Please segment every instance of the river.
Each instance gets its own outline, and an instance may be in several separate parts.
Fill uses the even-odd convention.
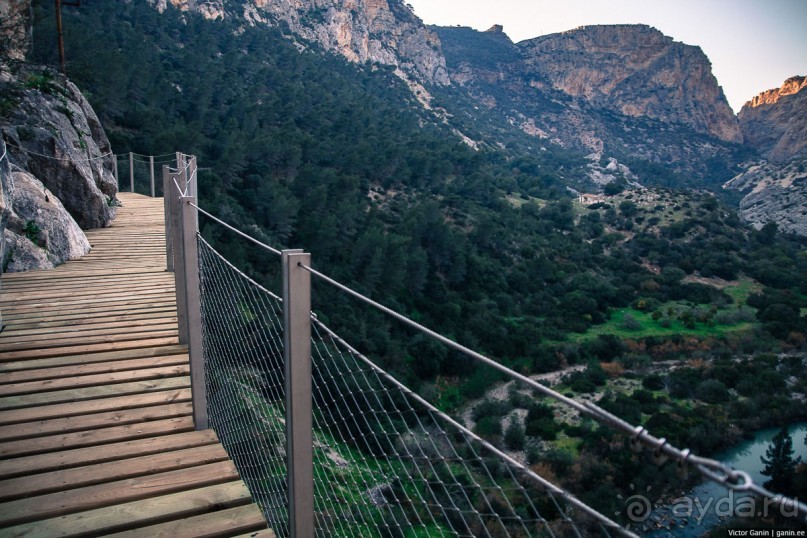
[[[736,511],[740,515],[748,515],[754,513],[761,516],[763,511],[771,512],[780,509],[770,506],[766,507],[763,501],[742,493],[729,492],[722,486],[708,481],[700,484],[670,504],[656,507],[648,518],[632,525],[633,529],[642,532],[647,536],[658,538],[697,538],[727,519]],[[773,428],[756,432],[755,439],[744,442],[732,449],[715,455],[714,458],[734,468],[747,471],[755,483],[762,484],[769,478],[761,474],[763,467],[760,457],[764,455],[773,438],[782,428]],[[790,425],[789,430],[793,441],[794,457],[801,456],[803,460],[807,460],[807,446],[804,441],[807,434],[807,422]],[[630,510],[629,501],[644,501],[644,497],[636,495],[626,500],[626,507]],[[658,524],[665,525],[666,529],[654,530]],[[648,497],[653,494],[648,492]]]

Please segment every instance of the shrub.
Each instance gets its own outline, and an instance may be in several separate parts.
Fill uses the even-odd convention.
[[[525,431],[523,427],[519,422],[515,416],[511,421],[505,432],[504,438],[505,446],[510,450],[523,450],[525,439]]]
[[[722,403],[729,399],[730,395],[725,384],[717,380],[710,379],[702,382],[696,387],[694,394],[695,398],[704,402],[712,404]]]

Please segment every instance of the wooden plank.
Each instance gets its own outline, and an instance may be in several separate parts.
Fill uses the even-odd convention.
[[[268,531],[266,521],[256,505],[245,505],[239,507],[227,509],[180,520],[109,535],[110,537],[123,538],[139,538],[145,536],[152,538],[173,538],[179,536],[192,536],[196,538],[215,538],[232,536],[232,533],[242,533],[252,531],[260,531],[266,533],[260,535],[274,538],[275,534]]]
[[[105,315],[87,316],[75,316],[74,320],[68,321],[63,318],[48,322],[42,321],[30,321],[26,323],[18,322],[6,324],[3,338],[31,334],[48,330],[58,330],[64,332],[71,331],[79,331],[86,327],[102,328],[125,325],[130,326],[146,325],[153,321],[160,320],[164,323],[177,321],[175,310],[166,308],[159,310],[150,309],[146,310],[134,310],[113,316]]]
[[[89,415],[112,411],[119,411],[141,407],[158,406],[169,403],[189,401],[191,397],[190,389],[185,388],[177,390],[165,390],[150,392],[143,394],[128,395],[101,399],[77,402],[61,403],[30,408],[10,409],[0,414],[0,423],[4,426],[14,424],[51,419],[76,417],[82,415]],[[84,417],[80,419],[82,423],[90,422],[93,417]],[[75,423],[79,419],[73,419]],[[4,429],[0,427],[0,433]]]
[[[40,454],[56,450],[89,447],[128,440],[142,439],[151,436],[190,431],[194,429],[191,404],[187,402],[168,406],[161,406],[105,415],[114,415],[103,423],[71,423],[73,430],[58,423],[47,424],[38,429],[30,428],[38,433],[57,433],[43,437],[32,437],[24,435],[19,439],[0,444],[0,457],[8,457]]]
[[[21,382],[7,385],[0,385],[0,409],[4,408],[2,397],[16,395],[32,394],[41,395],[46,392],[67,389],[76,389],[82,387],[91,387],[97,385],[109,385],[114,389],[120,387],[126,389],[126,382],[154,380],[173,377],[185,377],[189,375],[190,365],[179,365],[151,368],[141,368],[133,370],[127,370],[120,372],[111,372],[99,374],[78,376],[70,376],[38,381]],[[114,393],[119,393],[116,389]]]
[[[249,492],[243,482],[235,481],[207,487],[125,503],[114,507],[87,511],[5,529],[3,533],[7,537],[47,538],[81,536],[105,536],[111,533],[128,529],[137,529],[159,523],[248,504],[251,500]],[[139,537],[152,536],[143,531]],[[174,536],[189,536],[185,533],[180,532]]]
[[[7,479],[36,472],[40,473],[76,467],[93,463],[97,464],[129,458],[169,452],[182,449],[218,444],[218,438],[213,430],[196,431],[150,437],[77,449],[64,450],[29,456],[0,460],[0,478]]]
[[[182,366],[188,364],[188,354],[178,354],[151,358],[124,360],[112,362],[103,362],[54,367],[41,369],[6,372],[0,376],[0,384],[7,384],[22,383],[45,380],[57,380],[61,378],[71,378],[95,374],[121,372],[144,369],[157,368],[172,366]]]
[[[41,311],[38,317],[35,313],[17,314],[11,318],[4,315],[4,321],[9,326],[14,326],[34,323],[53,322],[68,324],[72,321],[78,321],[96,318],[100,318],[111,321],[117,318],[124,318],[131,314],[140,314],[152,311],[169,311],[176,312],[176,301],[172,298],[158,301],[135,301],[127,304],[111,305],[99,308],[89,308],[72,311],[62,311],[57,314],[42,315]]]
[[[111,351],[178,344],[178,337],[163,337],[140,340],[70,346],[48,349],[46,354],[40,350],[32,350],[12,351],[4,352],[0,357],[0,362],[5,361],[14,361],[26,359],[41,358],[44,356],[54,357],[68,355],[73,355],[89,353]]]
[[[210,444],[205,446],[189,448],[85,466],[36,474],[32,476],[26,476],[0,480],[0,501],[6,502],[12,500],[98,484],[157,473],[171,471],[219,462],[228,461],[228,456],[221,444]]]
[[[139,395],[154,392],[165,392],[190,387],[190,376],[163,377],[152,379],[107,385],[97,385],[31,394],[23,394],[12,396],[7,396],[0,398],[0,411],[51,405],[67,402],[77,403],[89,401],[103,402],[107,398],[128,395]]]
[[[176,492],[238,480],[239,476],[232,462],[225,461],[183,469],[101,484],[89,486],[17,500],[0,504],[0,526],[9,526],[84,511]]]
[[[89,365],[95,363],[128,359],[158,357],[179,354],[187,355],[187,347],[183,345],[168,345],[160,346],[139,348],[108,352],[100,352],[92,354],[80,354],[51,357],[15,362],[0,363],[0,373],[25,370],[77,365]]]
[[[130,328],[123,324],[116,328],[99,329],[88,327],[82,330],[64,333],[53,330],[38,334],[18,336],[11,334],[6,336],[0,343],[0,351],[13,351],[27,349],[46,349],[52,347],[63,347],[72,343],[91,342],[110,342],[140,339],[151,336],[167,336],[177,331],[177,324],[164,323]]]

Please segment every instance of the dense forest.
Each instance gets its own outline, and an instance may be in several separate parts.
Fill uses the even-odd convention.
[[[552,147],[545,151],[469,147],[430,112],[423,109],[403,82],[385,67],[353,65],[310,47],[302,53],[275,28],[240,28],[167,9],[162,15],[146,3],[87,0],[78,8],[64,8],[68,74],[93,103],[117,153],[162,154],[176,150],[199,156],[199,190],[202,207],[276,247],[305,247],[318,269],[416,320],[519,371],[530,375],[584,364],[559,385],[568,394],[600,393],[602,406],[679,444],[710,454],[758,428],[807,418],[807,411],[791,397],[806,392],[802,354],[807,344],[807,259],[804,239],[779,233],[773,224],[756,231],[740,223],[735,212],[706,191],[632,188],[616,184],[593,203],[581,203],[565,186],[586,167],[583,156]],[[637,480],[635,454],[611,449],[620,441],[583,420],[559,420],[551,405],[515,390],[505,402],[484,399],[497,375],[324,287],[315,289],[314,306],[321,319],[365,353],[446,410],[460,413],[471,401],[476,431],[513,450],[525,450],[531,463],[587,492],[583,499],[603,504],[602,489],[625,488],[632,480],[654,484],[667,476],[648,466]],[[275,289],[277,277],[274,260],[202,219],[202,234],[233,262]],[[54,65],[52,2],[36,3],[36,62]],[[503,429],[501,418],[517,409],[527,410],[525,424]]]

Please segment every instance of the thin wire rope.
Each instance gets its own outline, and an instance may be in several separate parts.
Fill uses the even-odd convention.
[[[7,152],[7,146],[4,140],[3,143],[3,153],[1,157],[0,155],[0,162],[1,162],[6,158]]]
[[[174,157],[177,153],[171,153],[159,155],[154,156],[141,154],[134,152],[126,152],[128,153],[116,154],[117,158],[127,158],[130,153],[135,156],[148,158],[153,156],[155,159],[169,157]]]
[[[312,318],[313,323],[319,327],[351,352],[354,356],[420,404],[427,408],[433,414],[451,425],[514,467],[518,469],[550,491],[562,497],[568,502],[586,513],[608,528],[618,531],[625,536],[636,537],[633,533],[582,502],[569,492],[548,481],[471,431],[451,417],[444,413],[400,382],[375,364],[345,341],[316,318]]]
[[[282,256],[282,252],[250,236],[204,210],[195,204],[191,202],[190,205],[195,208],[204,215],[236,234],[269,251],[278,256]]]
[[[401,476],[393,466],[382,472],[374,471],[372,475],[373,483],[367,482],[362,475],[361,483],[351,480],[353,485],[366,492],[379,487],[378,483],[398,479],[413,479],[424,486],[424,490],[434,495],[436,491],[453,491],[463,499],[462,506],[455,504],[452,496],[442,500],[435,497],[426,500],[415,489],[415,497],[405,497],[421,505],[431,507],[426,512],[431,523],[440,527],[430,514],[434,509],[443,514],[442,518],[447,521],[452,520],[450,513],[458,514],[453,520],[453,533],[467,537],[491,536],[484,522],[497,526],[509,534],[505,522],[517,525],[529,535],[533,534],[526,525],[529,520],[547,531],[549,536],[554,534],[510,469],[506,467],[515,486],[506,492],[493,478],[483,460],[471,445],[465,447],[473,452],[473,458],[462,458],[450,444],[452,454],[446,460],[444,450],[438,449],[433,435],[425,437],[425,442],[431,446],[431,452],[442,454],[439,465],[444,467],[444,473],[434,466],[424,452],[421,444],[414,445],[416,452],[410,452],[410,444],[404,444],[392,454],[385,451],[380,452],[370,449],[370,438],[361,433],[357,436],[351,436],[351,441],[361,443],[376,457],[386,461],[393,457],[411,462],[414,475]],[[352,367],[344,368],[337,365],[346,363],[335,358],[325,338],[321,336],[317,323],[312,336],[315,362],[331,380],[353,379],[358,381],[357,386],[370,387],[369,392],[345,392],[331,382],[320,385],[316,376],[315,386],[332,405],[318,408],[326,419],[324,425],[319,416],[315,415],[316,428],[321,432],[328,429],[325,424],[352,424],[361,421],[367,427],[359,427],[359,432],[372,431],[370,419],[381,426],[380,436],[401,436],[391,420],[397,416],[403,425],[406,421],[406,414],[417,422],[417,431],[428,432],[428,428],[405,398],[403,408],[394,402],[392,389],[371,388],[378,384],[367,377],[369,370],[378,380],[378,373],[373,369]],[[325,485],[331,483],[322,464],[328,464],[328,457],[323,455],[323,447],[328,448],[346,459],[350,459],[344,449],[330,444],[322,434],[315,432],[315,460],[320,463],[315,468],[319,483],[315,483],[318,506],[330,507],[324,512],[317,515],[320,528],[332,535],[352,535],[356,523],[367,525],[372,523],[362,512],[353,510],[337,497],[333,497],[334,489]],[[238,271],[233,265],[212,249],[204,239],[197,235],[200,246],[203,294],[206,302],[212,292],[223,307],[228,308],[241,294],[234,295],[232,290],[228,292],[222,286],[213,286],[212,290],[206,289],[211,286],[208,276],[210,263],[208,259],[212,253],[214,259],[239,279],[249,284],[246,292],[251,297],[250,304],[260,301],[259,295],[272,298],[270,305],[281,304],[281,299]],[[391,526],[400,529],[409,528],[413,525],[426,528],[427,521],[421,518],[419,510],[412,510],[408,519],[404,513],[398,512],[400,501],[406,503],[405,499],[399,499],[399,503],[383,510],[390,516],[383,524],[387,529]],[[220,328],[228,328],[228,332],[221,335],[239,355],[248,354],[244,346],[245,339],[235,335],[221,319],[209,319],[205,308],[203,319],[204,326],[211,323]],[[474,481],[471,486],[465,486],[456,480],[448,465],[451,461],[462,466],[468,475],[482,471],[491,485],[487,487]],[[510,502],[509,496],[514,494],[523,497],[531,513],[537,515],[532,519],[524,520]],[[490,506],[486,495],[501,493],[508,508],[506,514],[499,514]],[[466,492],[466,487],[473,487],[483,493],[481,501],[485,505],[482,513],[476,510]],[[355,401],[354,409],[368,410],[355,415],[344,415],[340,404],[349,400]],[[435,482],[420,472],[429,468],[435,478],[442,476],[450,481],[444,485],[439,479]],[[261,326],[278,328],[277,319],[280,314],[276,312],[271,320],[262,322]],[[378,469],[359,453],[359,463],[368,468]],[[259,478],[251,466],[244,474],[250,481]],[[339,342],[326,333],[330,341],[336,346]],[[468,466],[474,462],[480,468],[475,471]],[[467,525],[476,520],[475,530]],[[254,316],[258,314],[253,308],[244,306],[250,310]],[[447,434],[441,431],[439,435],[447,440]],[[388,404],[383,403],[379,398],[387,399]],[[457,523],[462,526],[462,531],[456,528]],[[277,522],[276,513],[271,521]],[[332,387],[339,390],[335,393],[331,391]],[[393,385],[399,394],[403,392]],[[279,386],[279,380],[272,381]],[[273,337],[279,342],[279,336]]]
[[[665,438],[655,438],[646,428],[634,426],[610,413],[591,402],[581,403],[535,381],[528,377],[513,371],[501,364],[448,338],[357,292],[309,266],[301,264],[299,266],[327,283],[405,324],[478,361],[488,365],[525,384],[547,396],[563,403],[579,412],[615,429],[620,431],[655,451],[658,458],[664,457],[673,459],[683,467],[693,465],[701,475],[730,489],[738,491],[750,491],[771,500],[777,505],[796,510],[801,519],[807,523],[807,506],[795,499],[784,497],[755,484],[747,472],[733,469],[719,461],[694,455],[689,449],[680,450],[669,443]]]
[[[55,157],[35,152],[10,143],[6,141],[6,145],[19,150],[27,154],[57,161],[72,160],[78,162],[90,162],[107,158],[115,154],[112,151],[97,157],[85,158],[60,157]]]

